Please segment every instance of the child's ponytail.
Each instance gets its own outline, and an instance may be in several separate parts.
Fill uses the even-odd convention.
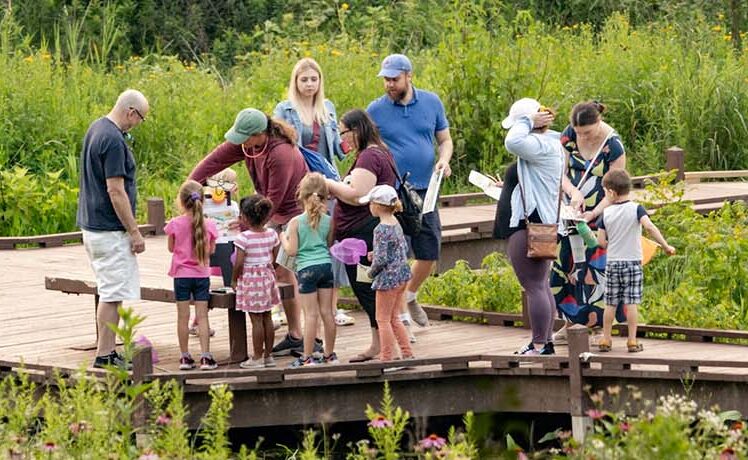
[[[192,245],[194,254],[196,259],[202,266],[209,266],[209,255],[206,246],[206,238],[205,219],[203,213],[203,202],[202,185],[194,180],[187,180],[181,185],[179,193],[179,203],[184,212],[189,212],[192,216]]]
[[[327,201],[328,192],[327,185],[324,176],[318,173],[309,173],[300,181],[297,197],[308,217],[309,224],[312,229],[317,229],[323,215],[327,213]]]

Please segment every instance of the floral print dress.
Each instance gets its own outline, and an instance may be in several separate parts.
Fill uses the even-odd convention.
[[[560,243],[559,256],[553,264],[550,277],[551,288],[560,314],[573,323],[585,325],[589,327],[602,326],[604,305],[606,250],[599,247],[592,249],[585,248],[585,259],[575,263],[569,236],[564,236]],[[605,196],[602,184],[602,178],[609,170],[613,162],[626,153],[618,135],[614,132],[603,147],[580,190],[585,197],[584,211],[592,211]],[[569,155],[569,167],[568,178],[574,186],[578,186],[590,163],[580,154],[576,141],[576,134],[571,126],[567,126],[561,136],[561,143]],[[615,317],[620,322],[626,321],[623,309],[620,305]],[[590,227],[596,231],[596,222],[590,222]]]

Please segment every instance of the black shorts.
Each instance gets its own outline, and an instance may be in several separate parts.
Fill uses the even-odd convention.
[[[299,286],[299,293],[302,294],[314,293],[319,289],[332,289],[334,285],[334,279],[332,269],[332,265],[329,263],[324,263],[306,267],[298,271],[296,274]]]
[[[196,301],[209,301],[210,297],[210,278],[174,278],[174,289],[176,301],[188,301],[192,298]]]
[[[416,260],[437,261],[440,257],[441,235],[441,224],[437,205],[433,212],[422,215],[422,225],[419,234],[414,237],[407,237],[408,242],[413,255]],[[426,190],[419,190],[418,192],[422,199],[425,197]]]

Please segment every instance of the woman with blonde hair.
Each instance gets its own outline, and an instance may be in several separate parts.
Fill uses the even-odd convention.
[[[327,160],[337,173],[335,157],[342,160],[346,153],[339,133],[335,107],[333,103],[325,98],[323,73],[318,63],[313,58],[302,58],[295,65],[292,71],[287,92],[287,100],[280,102],[274,110],[274,117],[281,119],[293,126],[297,133],[297,144],[315,152]],[[337,291],[339,287],[347,287],[349,284],[344,265],[337,260],[333,260],[333,271],[334,275],[333,304],[337,304]],[[336,312],[336,321],[339,326],[353,324],[353,318],[340,310]],[[329,200],[328,209],[331,215],[334,209],[334,200]]]

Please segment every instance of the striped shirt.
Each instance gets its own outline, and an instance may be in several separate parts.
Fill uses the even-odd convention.
[[[234,245],[245,253],[244,263],[244,267],[261,266],[266,266],[273,263],[273,248],[281,243],[275,230],[268,229],[262,232],[256,232],[248,230],[241,233],[234,242]]]

